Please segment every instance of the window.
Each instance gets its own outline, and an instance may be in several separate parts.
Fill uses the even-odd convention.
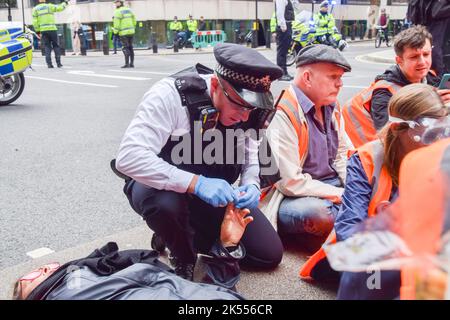
[[[31,8],[37,5],[38,3],[39,5],[39,0],[30,0],[30,6]],[[62,1],[58,0],[47,0],[47,3],[51,3],[58,4]]]
[[[8,7],[13,8],[17,8],[17,0],[0,0],[0,9],[7,9]]]

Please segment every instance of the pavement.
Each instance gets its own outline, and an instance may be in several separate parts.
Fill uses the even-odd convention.
[[[375,52],[359,56],[360,61],[364,61],[371,62],[387,64],[395,64],[395,52],[393,48],[385,49],[378,48],[380,49],[375,49]]]
[[[0,150],[5,150],[0,159],[0,176],[6,180],[0,186],[0,299],[10,299],[14,281],[20,276],[46,263],[54,261],[65,262],[83,257],[110,241],[116,241],[122,250],[133,248],[150,248],[151,233],[146,225],[130,208],[122,192],[122,183],[112,173],[108,166],[110,159],[115,155],[124,131],[128,125],[142,96],[154,82],[197,61],[211,67],[215,61],[210,47],[198,54],[193,49],[184,49],[177,53],[162,50],[156,55],[149,50],[136,50],[136,66],[134,70],[122,70],[118,67],[123,63],[123,54],[105,56],[100,52],[89,52],[87,57],[66,55],[63,59],[64,69],[47,69],[40,52],[35,52],[34,71],[25,72],[27,83],[24,93],[14,105],[0,108]],[[237,290],[248,299],[335,299],[337,284],[319,284],[302,280],[298,276],[299,268],[321,243],[310,241],[302,248],[289,241],[285,241],[285,251],[282,262],[276,269],[269,271],[243,270]],[[352,65],[353,71],[343,76],[344,85],[339,96],[339,101],[345,101],[371,82],[375,75],[382,73],[393,54],[393,50],[384,48],[375,49],[371,42],[359,42],[351,45],[343,53]],[[277,50],[260,48],[262,54],[274,62]],[[273,92],[276,97],[288,83],[279,81],[273,84]],[[47,247],[51,250],[37,252],[32,259],[28,253]],[[289,71],[292,75],[296,68],[290,67]],[[160,258],[167,262],[167,255]]]
[[[199,54],[211,54],[213,51],[213,47],[209,47],[196,49],[192,48],[185,48],[181,49],[177,52],[170,48],[164,47],[158,47],[158,52],[154,54],[151,48],[145,49],[135,48],[135,55],[138,56],[166,55]],[[88,50],[86,55],[90,57],[105,57],[103,51],[99,50]],[[370,42],[373,40],[363,39],[356,39],[354,40],[348,40],[348,44],[353,44]],[[259,51],[270,50],[277,46],[272,42],[271,48],[266,48],[265,46],[261,46],[254,49]],[[72,51],[67,51],[66,56],[64,57],[75,58],[81,58],[84,56],[78,55],[72,55]],[[33,50],[33,57],[42,57],[41,50]],[[117,52],[118,55],[122,55],[121,48]],[[111,48],[108,55],[114,55]]]

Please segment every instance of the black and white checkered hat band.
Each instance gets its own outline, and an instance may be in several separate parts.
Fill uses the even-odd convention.
[[[219,64],[216,67],[216,72],[226,80],[228,80],[235,84],[241,85],[241,86],[250,90],[261,91],[270,91],[271,80],[269,75],[259,78],[253,76],[242,74],[232,70],[225,68],[223,65]]]

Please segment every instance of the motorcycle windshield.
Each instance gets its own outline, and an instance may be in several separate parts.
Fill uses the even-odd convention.
[[[22,35],[23,33],[23,24],[20,22],[0,22],[0,42],[3,42],[11,40],[16,38]]]

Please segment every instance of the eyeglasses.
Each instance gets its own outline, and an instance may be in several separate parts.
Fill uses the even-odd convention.
[[[19,279],[20,282],[24,281],[28,281],[32,282],[33,281],[42,275],[45,269],[47,268],[51,271],[57,270],[60,266],[60,264],[56,262],[55,262],[45,265],[45,266],[35,270]]]
[[[396,123],[400,124],[404,123],[408,125],[408,134],[414,141],[423,143],[424,144],[430,144],[435,141],[445,138],[450,137],[450,116],[445,116],[438,118],[433,118],[425,117],[418,119],[414,121],[410,120],[405,120],[397,117],[389,116],[389,123]]]
[[[231,98],[231,97],[228,93],[224,88],[223,84],[222,84],[220,76],[217,76],[218,81],[221,88],[224,94],[227,98],[230,101],[234,104],[239,106],[239,107],[244,109],[246,111],[250,112],[255,109],[257,108],[252,106],[246,105],[244,105]]]

